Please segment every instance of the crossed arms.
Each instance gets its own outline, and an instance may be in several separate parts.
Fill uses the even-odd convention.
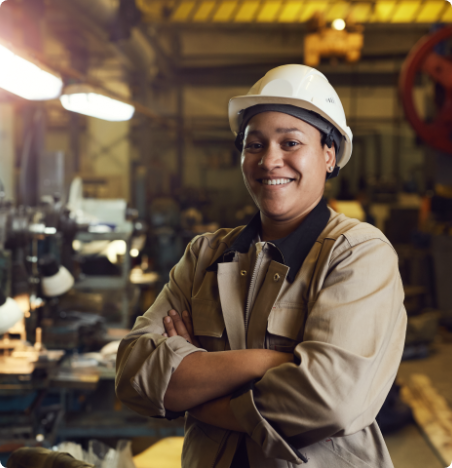
[[[231,410],[229,404],[231,393],[252,380],[263,377],[267,370],[288,362],[293,362],[293,355],[265,349],[246,349],[217,352],[196,352],[189,355],[184,358],[172,376],[164,398],[164,405],[167,410],[174,411],[183,411],[188,410],[192,416],[201,421],[224,429],[245,432],[245,430],[237,420]],[[164,322],[167,337],[180,336],[198,348],[199,344],[193,334],[193,328],[190,316],[187,311],[182,312],[182,317],[174,310],[170,310]]]
[[[170,412],[187,410],[198,420],[227,430],[244,431],[261,446],[265,456],[293,460],[297,456],[286,440],[289,436],[294,447],[300,448],[332,436],[346,436],[355,433],[372,424],[394,379],[402,351],[406,325],[406,316],[403,306],[403,291],[397,267],[397,258],[390,245],[378,238],[362,241],[362,232],[358,231],[355,239],[351,233],[352,244],[346,237],[335,243],[334,255],[323,269],[326,276],[313,285],[315,301],[309,304],[302,342],[296,346],[294,353],[297,363],[290,363],[294,355],[259,349],[207,352],[196,347],[191,321],[178,314],[192,306],[190,299],[199,294],[200,280],[193,277],[197,267],[204,268],[211,258],[198,260],[200,243],[188,248],[185,256],[170,274],[170,280],[149,311],[138,319],[133,329],[122,341],[118,351],[116,385],[118,397],[133,410],[151,417],[171,417]],[[236,391],[255,379],[261,379],[243,393]]]

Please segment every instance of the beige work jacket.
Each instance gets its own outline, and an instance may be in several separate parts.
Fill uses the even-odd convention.
[[[295,361],[270,370],[259,380],[238,391],[231,400],[231,409],[246,431],[246,445],[251,468],[290,467],[306,463],[308,468],[393,468],[392,462],[375,419],[396,376],[404,344],[406,319],[397,255],[386,237],[373,226],[350,219],[329,209],[330,215],[325,227],[313,244],[294,278],[288,276],[289,266],[272,259],[259,293],[254,302],[245,333],[244,313],[250,270],[250,253],[235,252],[233,261],[220,261],[244,228],[226,229],[193,238],[180,262],[171,270],[170,280],[149,310],[137,320],[133,329],[122,342],[118,351],[116,387],[118,397],[131,409],[151,417],[168,417],[163,401],[170,378],[184,357],[199,350],[181,337],[164,338],[163,319],[171,308],[190,311],[196,335],[205,351],[252,348],[267,348],[294,353]],[[229,468],[242,434],[200,423],[187,413],[182,468]]]

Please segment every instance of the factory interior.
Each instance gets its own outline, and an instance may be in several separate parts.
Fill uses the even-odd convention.
[[[60,450],[97,467],[179,468],[185,421],[147,418],[128,409],[115,395],[115,361],[119,342],[153,303],[191,240],[199,234],[248,224],[257,210],[242,180],[240,160],[228,122],[228,100],[244,93],[270,69],[284,64],[306,64],[322,72],[338,93],[353,135],[353,157],[337,178],[326,181],[324,196],[333,210],[379,227],[397,251],[408,319],[405,347],[398,375],[377,419],[396,468],[442,468],[452,463],[452,4],[445,0],[5,0],[0,3],[0,463],[6,466],[12,454],[22,447]]]

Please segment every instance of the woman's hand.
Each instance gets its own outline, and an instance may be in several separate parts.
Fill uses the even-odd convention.
[[[173,309],[168,312],[168,316],[164,318],[164,326],[166,331],[165,336],[171,337],[174,336],[181,336],[187,341],[195,346],[199,348],[200,346],[198,340],[194,336],[192,320],[189,314],[186,310],[182,312],[182,319],[175,309]]]

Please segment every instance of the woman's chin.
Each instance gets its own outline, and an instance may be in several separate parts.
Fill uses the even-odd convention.
[[[262,203],[260,206],[260,211],[268,218],[278,221],[290,218],[290,211],[289,207],[274,204]]]

